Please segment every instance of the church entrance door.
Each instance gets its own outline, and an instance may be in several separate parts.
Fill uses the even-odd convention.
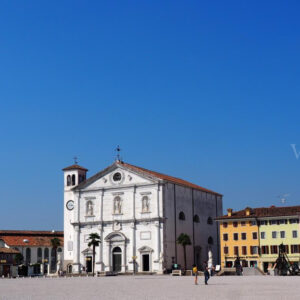
[[[143,255],[142,255],[143,271],[146,272],[150,271],[149,266],[149,254],[145,254]]]
[[[86,259],[86,271],[87,273],[91,273],[92,271],[92,258],[91,256],[87,256]]]
[[[113,267],[113,271],[116,272],[120,272],[121,270],[122,253],[121,248],[119,247],[115,247],[113,250],[112,257]]]

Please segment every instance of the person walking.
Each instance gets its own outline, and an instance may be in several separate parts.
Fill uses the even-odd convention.
[[[192,271],[193,273],[193,275],[195,278],[194,283],[195,281],[195,285],[198,285],[198,270],[196,265],[194,263]]]
[[[205,285],[209,284],[207,283],[210,277],[208,267],[206,267],[204,273]]]

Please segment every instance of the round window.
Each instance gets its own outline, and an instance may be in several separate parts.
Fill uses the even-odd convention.
[[[118,172],[113,175],[113,180],[116,182],[121,180],[121,173]]]

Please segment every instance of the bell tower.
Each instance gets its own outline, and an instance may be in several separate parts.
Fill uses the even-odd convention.
[[[64,175],[64,254],[65,252],[64,259],[64,270],[73,263],[74,245],[73,246],[74,238],[74,228],[72,224],[75,220],[75,212],[79,208],[76,208],[77,204],[74,191],[73,190],[77,185],[86,180],[86,174],[88,171],[87,169],[77,164],[76,157],[74,163],[74,164],[63,169]]]

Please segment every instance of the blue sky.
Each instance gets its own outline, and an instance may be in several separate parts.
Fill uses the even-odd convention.
[[[62,168],[72,164],[74,155],[79,156],[79,163],[89,169],[91,175],[112,163],[115,155],[114,150],[117,144],[121,145],[123,159],[127,162],[182,178],[224,194],[224,208],[241,209],[245,207],[280,205],[279,194],[290,193],[285,205],[300,205],[300,165],[290,145],[294,143],[300,152],[299,112],[300,78],[300,20],[298,14],[300,7],[299,1],[72,1],[0,1],[0,137],[1,185],[0,194],[1,208],[0,229],[63,229],[63,185]]]

